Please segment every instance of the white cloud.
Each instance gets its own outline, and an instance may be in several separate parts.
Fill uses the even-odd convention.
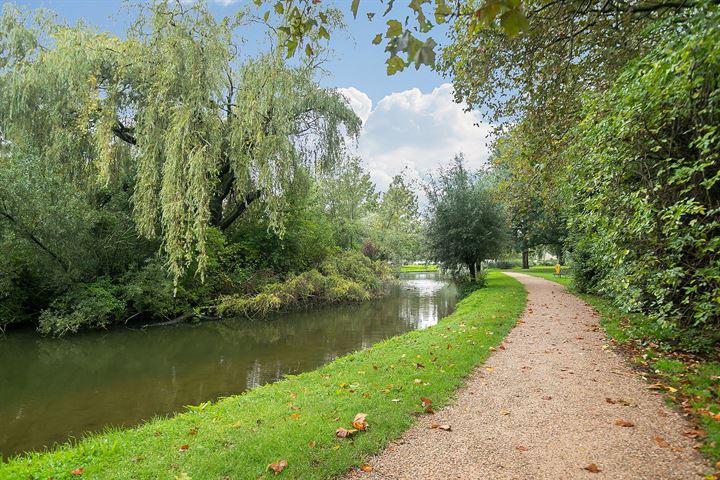
[[[428,93],[415,89],[394,93],[385,97],[372,109],[372,102],[364,93],[352,87],[339,90],[349,98],[352,107],[365,122],[359,141],[359,152],[379,189],[384,191],[394,175],[406,168],[411,178],[422,178],[440,166],[448,164],[456,153],[463,152],[468,167],[476,169],[486,165],[489,155],[490,136],[493,126],[483,121],[476,112],[463,112],[463,106],[453,102],[452,86],[448,82]]]
[[[351,107],[360,118],[364,124],[367,120],[372,110],[372,100],[363,92],[353,87],[347,88],[339,88],[338,90],[342,95],[346,97]]]

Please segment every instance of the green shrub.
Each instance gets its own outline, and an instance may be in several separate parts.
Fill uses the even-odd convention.
[[[379,295],[383,289],[383,281],[391,274],[386,264],[373,261],[358,252],[350,251],[341,251],[326,259],[318,271],[314,269],[298,275],[292,275],[285,281],[266,284],[259,293],[252,295],[226,295],[221,297],[216,307],[219,315],[242,315],[252,318],[264,316],[271,312],[294,308],[300,308],[316,303],[330,303],[363,301]]]
[[[108,278],[103,278],[91,284],[78,285],[65,294],[56,298],[49,307],[40,314],[38,330],[44,334],[61,335],[72,332],[77,332],[82,326],[97,327],[105,327],[122,316],[125,309],[125,302],[118,297],[118,288],[112,284]]]
[[[571,231],[576,232],[575,277],[579,289],[611,296],[624,310],[642,310],[669,332],[684,329],[712,332],[720,327],[720,234],[720,38],[719,15],[714,11],[708,11],[685,30],[630,66],[607,93],[586,99],[584,103],[585,118],[571,134],[569,186],[572,193]]]

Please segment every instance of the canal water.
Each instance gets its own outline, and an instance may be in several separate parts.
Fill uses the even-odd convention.
[[[148,328],[144,330],[116,329],[109,332],[90,332],[59,339],[43,338],[32,332],[12,332],[0,337],[0,453],[3,458],[25,451],[36,450],[110,426],[131,426],[157,415],[166,415],[183,410],[185,405],[192,405],[245,391],[259,385],[279,380],[285,375],[311,370],[349,352],[366,348],[382,339],[433,325],[453,310],[457,295],[455,286],[435,273],[405,273],[385,298],[359,304],[328,306],[252,322],[245,319],[233,319],[195,324]]]

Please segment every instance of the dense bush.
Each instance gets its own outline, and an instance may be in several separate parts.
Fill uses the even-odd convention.
[[[390,272],[385,263],[373,261],[360,253],[352,251],[337,252],[324,261],[318,270],[313,269],[280,282],[276,282],[265,285],[260,292],[253,295],[232,295],[222,297],[217,307],[218,313],[222,315],[244,315],[252,318],[264,316],[271,312],[307,306],[312,304],[362,301],[381,294],[383,287],[383,280],[387,278]]]
[[[629,67],[606,94],[587,98],[584,104],[585,117],[571,135],[572,146],[569,150],[569,183],[572,199],[571,231],[575,232],[576,285],[583,291],[592,291],[614,297],[617,303],[627,309],[646,311],[663,327],[702,330],[716,336],[720,322],[720,163],[720,27],[717,13],[706,12],[701,19]]]

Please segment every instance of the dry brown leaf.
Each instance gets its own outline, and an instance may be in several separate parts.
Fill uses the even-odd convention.
[[[553,398],[550,396],[543,396],[542,399],[545,400],[550,400]]]
[[[352,425],[355,429],[363,431],[366,431],[368,426],[368,422],[366,420],[367,414],[363,413],[357,413],[352,423]]]
[[[698,438],[703,438],[707,436],[706,432],[702,430],[698,429],[692,429],[694,430],[689,430],[683,433],[684,436],[695,439]]]
[[[661,448],[668,448],[671,446],[670,445],[664,438],[659,436],[654,436],[653,439],[657,445]]]
[[[189,449],[189,445],[187,444],[183,444],[179,449],[180,452],[184,452],[188,450]]]
[[[361,464],[360,466],[360,470],[364,472],[369,473],[373,471],[373,467],[371,465],[367,464]]]
[[[511,412],[508,410],[504,409],[500,411],[500,414],[506,416],[510,414]]]
[[[77,468],[71,471],[72,476],[73,475],[78,475],[76,476],[83,475],[84,471],[84,468]]]
[[[429,428],[432,429],[438,429],[440,427],[440,423],[436,422],[432,422]]]
[[[308,447],[312,449],[314,449],[315,448],[317,444],[315,440],[312,440],[308,442]]]
[[[516,446],[516,450],[521,451],[527,451],[529,450],[528,447],[527,447],[520,445],[521,446]]]
[[[346,429],[342,427],[338,427],[336,431],[336,437],[341,438],[346,438],[350,437],[359,431],[356,429]]]
[[[634,427],[635,425],[631,422],[621,419],[619,419],[615,421],[615,425],[622,427]]]
[[[591,463],[584,467],[584,469],[592,473],[597,473],[601,472],[601,470],[595,463]]]
[[[432,405],[433,401],[426,397],[420,397],[421,402],[423,407],[427,407],[431,405]]]
[[[276,475],[283,471],[288,465],[288,461],[283,459],[268,465],[266,469],[272,470],[275,474]]]
[[[426,367],[423,364],[419,363],[415,363],[415,367],[419,369],[423,369]]]
[[[447,424],[442,424],[438,426],[438,429],[446,431],[451,431],[451,426]]]

